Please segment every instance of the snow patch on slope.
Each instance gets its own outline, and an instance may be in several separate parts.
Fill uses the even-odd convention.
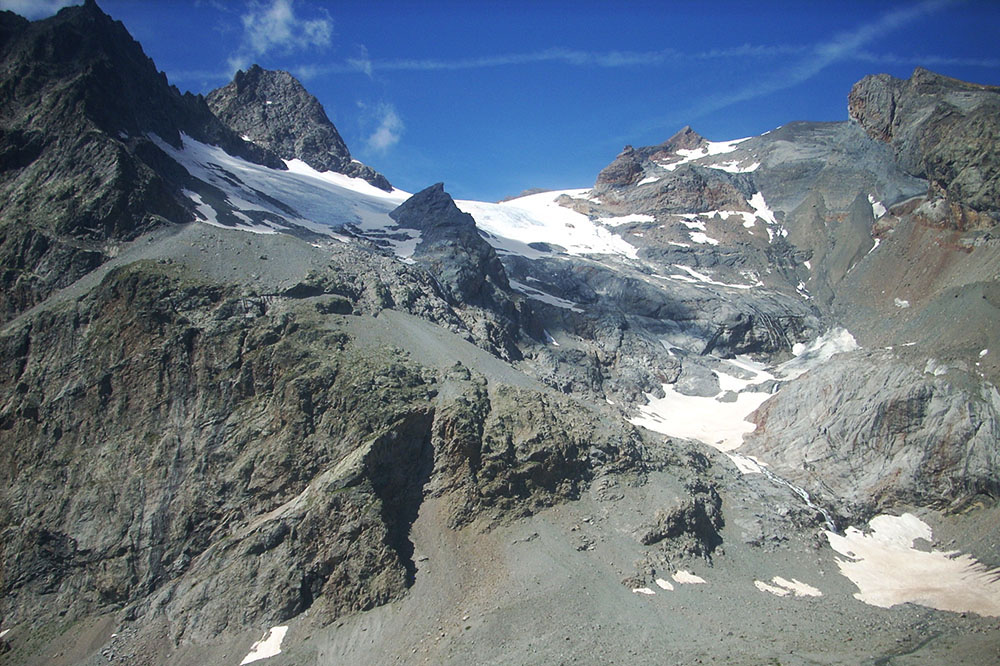
[[[750,382],[722,372],[716,372],[722,388],[717,396],[711,397],[688,396],[679,392],[670,384],[662,384],[664,397],[659,398],[647,393],[647,404],[638,408],[639,415],[627,420],[631,423],[665,435],[697,440],[724,452],[732,451],[742,444],[744,435],[754,430],[756,426],[745,419],[772,394],[765,392],[745,391],[738,393],[734,401],[724,402],[720,399],[729,391],[746,387]],[[772,376],[762,372],[754,378],[759,381],[765,381]]]
[[[694,149],[677,149],[676,154],[682,158],[678,161],[667,163],[659,164],[668,171],[672,171],[684,164],[687,164],[706,157],[730,153],[736,150],[739,144],[753,137],[746,137],[737,140],[715,142],[707,141],[702,147]]]
[[[253,644],[250,651],[239,664],[242,665],[250,663],[267,658],[275,656],[281,653],[280,647],[283,640],[288,629],[288,626],[277,626],[271,628],[263,638]]]
[[[858,348],[856,340],[846,329],[838,328],[829,331],[808,345],[798,344],[793,348],[794,358],[769,370],[763,365],[743,357],[722,362],[721,367],[732,366],[732,372],[714,369],[721,390],[717,395],[709,397],[691,396],[680,393],[672,384],[662,384],[663,398],[646,393],[647,404],[636,407],[639,414],[627,420],[631,423],[668,436],[698,440],[728,455],[742,473],[759,473],[764,465],[761,461],[733,452],[743,444],[743,436],[754,431],[756,425],[746,419],[772,395],[770,391],[753,391],[754,387],[770,380],[790,381],[826,362],[836,354],[851,351]]]
[[[853,336],[847,329],[837,327],[828,331],[807,345],[800,343],[794,345],[792,351],[796,357],[779,365],[776,370],[776,375],[783,380],[792,380],[811,370],[825,363],[836,354],[845,353],[856,350],[859,346]]]
[[[511,288],[527,296],[531,299],[546,303],[561,308],[570,310],[578,313],[583,311],[576,303],[553,295],[510,278],[509,283]]]
[[[930,527],[914,515],[906,513],[901,516],[880,515],[868,523],[869,534],[850,526],[843,536],[827,531],[826,536],[832,548],[847,559],[836,559],[840,572],[854,583],[860,590],[853,596],[862,602],[884,608],[910,602],[941,610],[975,613],[986,616],[1000,616],[1000,569],[990,569],[967,554],[915,548],[915,541],[920,540],[931,542],[933,534]]]
[[[461,210],[472,215],[480,229],[488,232],[487,241],[499,251],[517,254],[533,259],[546,254],[526,246],[531,243],[544,243],[561,247],[571,255],[603,254],[618,255],[633,259],[637,257],[637,248],[586,216],[561,205],[556,200],[564,195],[573,198],[585,198],[589,192],[586,188],[547,192],[525,196],[499,203],[490,203],[474,201],[455,201]]]
[[[652,215],[644,214],[630,214],[623,216],[599,218],[598,222],[608,226],[619,226],[631,223],[651,223],[655,221],[655,219]]]
[[[776,575],[772,580],[773,585],[759,580],[755,580],[755,585],[759,590],[771,593],[775,596],[784,597],[791,594],[797,597],[818,597],[823,595],[819,589],[795,579],[788,580]]]
[[[887,210],[886,206],[881,202],[876,200],[873,195],[869,194],[867,198],[872,207],[873,217],[877,220],[886,214]]]
[[[399,227],[387,214],[410,196],[401,190],[384,192],[363,180],[332,172],[318,172],[299,160],[286,161],[287,171],[273,169],[232,156],[219,147],[201,143],[182,133],[182,146],[179,150],[154,135],[149,136],[159,148],[185,168],[191,175],[218,190],[224,198],[221,205],[213,206],[203,195],[190,191],[184,192],[194,203],[198,219],[212,225],[259,233],[272,233],[297,227],[325,236],[340,238],[346,229],[354,230],[391,249],[401,258],[410,257],[419,241],[419,232]],[[228,215],[236,221],[230,224],[224,219]]]

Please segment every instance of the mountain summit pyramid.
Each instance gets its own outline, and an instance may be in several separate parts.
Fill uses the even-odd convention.
[[[392,187],[385,177],[353,159],[344,141],[316,98],[307,92],[299,82],[287,72],[265,70],[254,64],[246,71],[238,71],[231,83],[208,94],[206,100],[213,112],[224,122],[249,140],[272,151],[283,159],[300,159],[318,171],[332,171],[363,179],[383,190],[391,191]]]

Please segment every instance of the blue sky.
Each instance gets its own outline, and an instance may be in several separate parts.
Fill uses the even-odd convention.
[[[105,11],[122,22],[178,88],[202,94],[229,81],[234,70],[252,64],[291,71],[319,98],[355,156],[383,172],[397,186],[413,192],[440,180],[455,197],[494,200],[532,188],[588,187],[625,144],[659,144],[687,123],[712,141],[758,134],[793,120],[845,120],[849,87],[866,74],[884,72],[907,78],[916,65],[967,80],[1000,86],[1000,3],[929,0],[921,2],[651,2],[515,2],[415,2],[271,0],[97,0]],[[53,11],[66,0],[0,0],[0,6],[37,18]]]

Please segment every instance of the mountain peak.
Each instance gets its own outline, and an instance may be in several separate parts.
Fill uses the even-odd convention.
[[[376,171],[354,160],[346,144],[318,100],[289,72],[278,70],[266,70],[255,63],[245,71],[238,71],[230,83],[209,93],[206,99],[213,112],[236,132],[287,160],[298,159],[319,171],[332,171],[363,179],[375,186],[388,191],[392,188],[387,179]]]
[[[684,127],[672,136],[665,142],[658,147],[662,150],[666,150],[673,152],[679,149],[693,149],[698,147],[707,140],[695,131],[689,125],[685,125]]]
[[[996,137],[1000,129],[1000,88],[964,82],[917,67],[908,81],[885,74],[867,76],[853,86],[848,99],[849,114],[872,138],[890,144],[902,168],[914,176],[929,180],[932,191],[947,194],[951,199],[980,211],[997,210],[1000,197],[1000,167],[997,162]]]

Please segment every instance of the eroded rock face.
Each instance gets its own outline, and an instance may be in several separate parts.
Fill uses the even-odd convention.
[[[900,504],[958,508],[979,494],[996,496],[1000,466],[1000,399],[995,388],[962,388],[930,373],[922,373],[884,352],[858,352],[836,357],[833,361],[803,376],[768,400],[752,417],[757,426],[740,450],[767,460],[776,473],[800,485],[851,520],[858,520]]]
[[[232,82],[209,93],[205,99],[213,112],[231,128],[255,143],[272,151],[284,159],[300,159],[319,171],[332,171],[363,179],[382,190],[391,191],[392,187],[385,176],[353,159],[345,143],[317,99],[312,95],[288,72],[261,69],[257,64],[244,71],[238,71]]]
[[[396,599],[412,584],[415,568],[408,534],[426,491],[448,499],[454,525],[509,520],[578,496],[600,473],[641,473],[643,437],[627,423],[608,423],[569,398],[491,383],[460,364],[441,374],[400,350],[363,344],[349,320],[394,304],[451,326],[460,326],[444,300],[413,271],[390,272],[392,285],[379,283],[379,268],[346,248],[350,260],[278,294],[260,296],[199,277],[181,262],[137,262],[111,271],[92,293],[45,310],[0,337],[5,364],[0,380],[1,515],[7,536],[0,557],[0,588],[5,622],[43,622],[70,608],[68,619],[130,607],[130,617],[171,617],[171,639],[203,639],[251,627],[277,624],[307,610],[322,623]],[[404,303],[402,293],[420,293]]]
[[[1000,88],[962,82],[918,68],[907,81],[883,74],[866,77],[853,87],[849,96],[849,114],[872,136],[891,145],[901,166],[911,174],[929,180],[932,194],[940,194],[979,211],[997,210],[1000,197]]]
[[[520,358],[515,344],[521,316],[510,294],[510,287],[506,272],[495,250],[482,238],[472,216],[459,210],[450,195],[445,192],[442,183],[437,183],[415,194],[389,214],[399,226],[420,231],[420,239],[414,251],[413,260],[419,265],[428,269],[454,303],[486,309],[493,314],[493,321],[503,329],[495,342],[503,358]]]

